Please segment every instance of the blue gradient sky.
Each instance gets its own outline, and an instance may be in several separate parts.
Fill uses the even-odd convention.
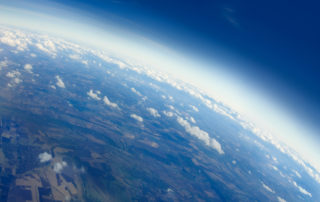
[[[17,1],[5,2],[11,7],[29,10],[34,12],[25,13],[20,10],[1,12],[7,15],[11,22],[3,17],[0,22],[18,25],[23,24],[27,27],[41,29],[54,34],[68,36],[73,39],[97,45],[101,39],[105,39],[104,47],[109,46],[118,51],[151,63],[161,60],[160,67],[202,88],[219,97],[237,110],[246,115],[253,121],[272,131],[291,146],[310,159],[317,162],[320,168],[320,160],[317,156],[320,152],[320,53],[319,49],[320,41],[320,15],[317,9],[320,5],[315,1],[304,2],[298,1],[270,1],[262,2],[250,0],[242,1],[148,1],[144,0],[126,1],[119,0],[105,1],[93,0],[89,1],[81,0],[56,0],[52,1]],[[55,16],[39,19],[35,16],[41,13],[46,16]],[[23,23],[18,17],[14,20],[13,15],[23,17]]]

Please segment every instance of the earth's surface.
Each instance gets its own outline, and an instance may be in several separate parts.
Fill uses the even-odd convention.
[[[193,87],[150,69],[133,65],[128,62],[96,50],[91,50],[59,39],[6,27],[1,27],[0,34],[0,201],[245,201],[320,201],[320,181],[319,172],[282,144],[255,128],[253,124],[246,122],[234,111]]]

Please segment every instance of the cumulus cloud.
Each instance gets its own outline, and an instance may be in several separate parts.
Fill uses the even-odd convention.
[[[300,173],[298,171],[294,170],[293,171],[296,175],[297,177],[301,178],[302,177]]]
[[[46,152],[42,152],[44,153],[40,153],[38,157],[39,157],[41,163],[47,162],[51,160],[52,159],[52,155]]]
[[[262,184],[263,188],[264,188],[268,191],[272,193],[275,193],[274,190],[273,190],[268,186],[262,182]]]
[[[167,117],[171,117],[175,114],[173,112],[169,111],[163,111],[163,114],[167,116]]]
[[[12,82],[7,85],[10,87],[14,86],[14,84],[18,84],[22,82],[21,78],[20,80],[21,73],[19,71],[15,70],[12,71],[7,73],[6,75],[7,77],[13,79],[10,81]]]
[[[65,166],[66,168],[67,164],[65,161],[60,161],[62,162],[56,162],[53,167],[54,172],[59,173],[64,169]]]
[[[2,60],[4,61],[0,61],[0,71],[3,67],[7,67],[8,65],[8,61],[6,60]]]
[[[81,56],[77,54],[71,54],[70,53],[69,58],[75,60],[80,60],[81,58]]]
[[[95,91],[95,92],[91,89],[88,93],[87,91],[87,95],[93,99],[96,100],[100,100],[102,99],[98,96],[100,93],[100,91]]]
[[[143,122],[143,118],[142,117],[135,114],[131,114],[130,117],[140,122]]]
[[[19,71],[15,70],[12,71],[7,73],[6,76],[10,78],[16,78],[20,76],[21,74]]]
[[[191,107],[194,111],[199,112],[199,109],[196,107],[192,105],[191,106]]]
[[[278,196],[278,198],[277,196],[278,202],[286,202],[286,200]]]
[[[207,145],[211,147],[216,150],[219,154],[224,154],[224,152],[221,147],[220,143],[215,139],[214,138],[210,138],[208,133],[200,129],[199,127],[195,126],[191,126],[189,122],[181,117],[178,116],[177,118],[177,122],[182,126],[183,126],[188,133],[196,137],[202,141]]]
[[[107,96],[104,96],[103,100],[106,105],[111,107],[114,108],[119,108],[117,104],[110,101]]]
[[[30,44],[31,43],[29,38],[23,33],[19,31],[14,31],[16,32],[6,30],[2,32],[2,36],[0,38],[0,42],[9,46],[14,47],[15,47],[17,51],[23,51],[27,49],[28,49],[28,44]]]
[[[306,195],[310,197],[312,197],[312,194],[302,187],[298,185],[295,181],[292,181],[293,185],[297,188],[298,188],[298,189],[301,193]]]
[[[54,57],[56,56],[56,47],[55,43],[50,40],[51,39],[48,39],[44,40],[40,42],[35,44],[36,47],[40,50]]]
[[[60,76],[57,75],[56,78],[57,82],[56,83],[57,86],[61,88],[65,88],[65,85],[63,81],[60,77]]]
[[[196,122],[194,118],[192,117],[189,118],[189,119],[191,122],[195,124]]]
[[[142,94],[134,88],[132,86],[131,91],[133,92],[139,96],[142,96]]]
[[[25,63],[24,68],[27,72],[32,73],[32,70],[33,68],[31,64],[26,64]]]
[[[161,116],[156,109],[152,108],[147,108],[147,110],[152,116],[156,117],[160,117]]]
[[[213,110],[218,113],[230,118],[230,119],[235,120],[235,118],[229,113],[220,106],[216,104],[213,105]]]

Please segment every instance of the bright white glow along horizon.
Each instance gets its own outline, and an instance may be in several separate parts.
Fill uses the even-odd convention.
[[[203,60],[194,56],[186,55],[182,53],[178,53],[165,46],[121,27],[112,26],[107,24],[103,26],[105,28],[99,28],[99,23],[95,22],[75,11],[67,14],[62,8],[55,8],[55,16],[51,15],[42,14],[54,8],[40,7],[35,7],[29,10],[5,6],[0,5],[0,24],[2,24],[44,33],[62,38],[94,48],[106,51],[112,55],[118,57],[133,61],[133,63],[145,66],[150,66],[174,76],[176,78],[193,85],[203,90],[215,99],[229,106],[236,111],[261,128],[272,133],[280,140],[295,150],[306,160],[311,163],[320,171],[320,159],[317,157],[320,152],[320,148],[316,139],[316,131],[310,127],[306,127],[304,122],[291,115],[269,97],[263,94],[260,89],[256,89],[249,85],[236,75],[234,73],[223,70],[223,64]],[[77,19],[75,21],[65,19]]]

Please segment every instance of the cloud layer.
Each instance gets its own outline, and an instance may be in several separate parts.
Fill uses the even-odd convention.
[[[178,116],[177,118],[177,122],[182,126],[183,126],[188,133],[196,137],[207,145],[211,147],[216,150],[219,154],[224,154],[224,152],[221,147],[220,143],[215,139],[214,138],[210,138],[208,133],[200,129],[199,127],[195,126],[191,126],[189,122],[181,117]]]

